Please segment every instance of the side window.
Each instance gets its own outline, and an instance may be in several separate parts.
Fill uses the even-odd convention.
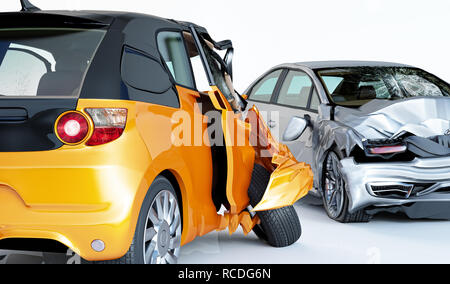
[[[211,88],[210,87],[205,71],[203,64],[199,55],[196,56],[191,58],[191,63],[195,78],[195,80],[198,91],[203,92],[207,91]]]
[[[344,78],[343,77],[329,76],[322,76],[322,80],[324,81],[325,86],[327,89],[329,94],[333,95],[335,91],[344,80]]]
[[[158,48],[167,66],[174,78],[177,83],[184,86],[194,89],[195,86],[189,60],[183,39],[181,33],[177,32],[160,32],[157,37]]]
[[[128,47],[125,47],[122,59],[121,70],[121,74],[124,81],[133,88],[154,93],[163,93],[172,87],[172,84],[167,73],[161,64],[156,60]]]
[[[195,83],[198,91],[202,92],[206,92],[210,89],[210,85],[203,64],[193,37],[191,33],[187,32],[183,32],[183,36],[185,40],[187,49],[189,55],[194,76]]]
[[[250,94],[249,95],[249,99],[262,102],[270,102],[272,96],[280,76],[282,74],[283,70],[278,70],[271,73],[254,86]]]
[[[312,95],[310,109],[313,110],[318,111],[319,106],[321,102],[320,101],[318,94],[316,90],[316,88],[315,87]]]
[[[313,86],[312,82],[310,78],[306,73],[299,71],[290,71],[287,76],[285,81],[281,89],[277,102],[279,104],[296,107],[306,108],[308,104],[309,99]]]

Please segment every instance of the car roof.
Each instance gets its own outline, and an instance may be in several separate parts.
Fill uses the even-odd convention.
[[[285,64],[278,66],[279,67],[292,68],[299,67],[299,66],[308,68],[313,70],[320,69],[336,68],[357,67],[411,67],[413,66],[402,64],[389,62],[375,61],[313,61],[309,62],[304,62]]]
[[[32,15],[41,18],[50,15],[59,16],[93,22],[106,25],[110,25],[115,20],[120,20],[127,22],[137,19],[148,19],[157,24],[159,23],[162,27],[177,25],[185,29],[192,25],[201,33],[209,34],[204,27],[188,22],[178,21],[171,19],[162,18],[157,16],[133,12],[111,11],[83,10],[79,11],[57,10],[42,10],[44,11],[22,12],[6,12],[0,13],[0,18],[3,22],[13,18],[24,17]]]

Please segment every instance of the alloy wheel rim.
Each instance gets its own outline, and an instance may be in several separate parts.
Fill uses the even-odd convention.
[[[339,166],[340,161],[337,155],[333,151],[327,157],[325,177],[325,199],[327,207],[328,212],[333,219],[338,218],[341,214],[343,210],[344,204],[344,197],[345,183],[341,172]]]
[[[181,244],[181,215],[176,197],[169,190],[162,190],[155,198],[148,212],[144,234],[144,244],[143,248],[144,264],[176,264],[178,261]]]

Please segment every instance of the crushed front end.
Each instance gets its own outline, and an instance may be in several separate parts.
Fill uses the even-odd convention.
[[[346,180],[351,212],[355,212],[364,208],[368,214],[375,214],[383,211],[394,212],[402,212],[412,219],[450,219],[450,159],[449,136],[445,135],[424,138],[409,134],[399,138],[384,140],[368,140],[364,142],[365,155],[356,155],[341,161],[342,171]]]

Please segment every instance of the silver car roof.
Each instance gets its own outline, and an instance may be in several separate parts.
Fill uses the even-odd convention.
[[[334,68],[357,67],[413,67],[413,66],[402,64],[389,62],[373,61],[313,61],[309,62],[289,63],[276,66],[286,68],[305,67],[311,69],[321,69]]]

